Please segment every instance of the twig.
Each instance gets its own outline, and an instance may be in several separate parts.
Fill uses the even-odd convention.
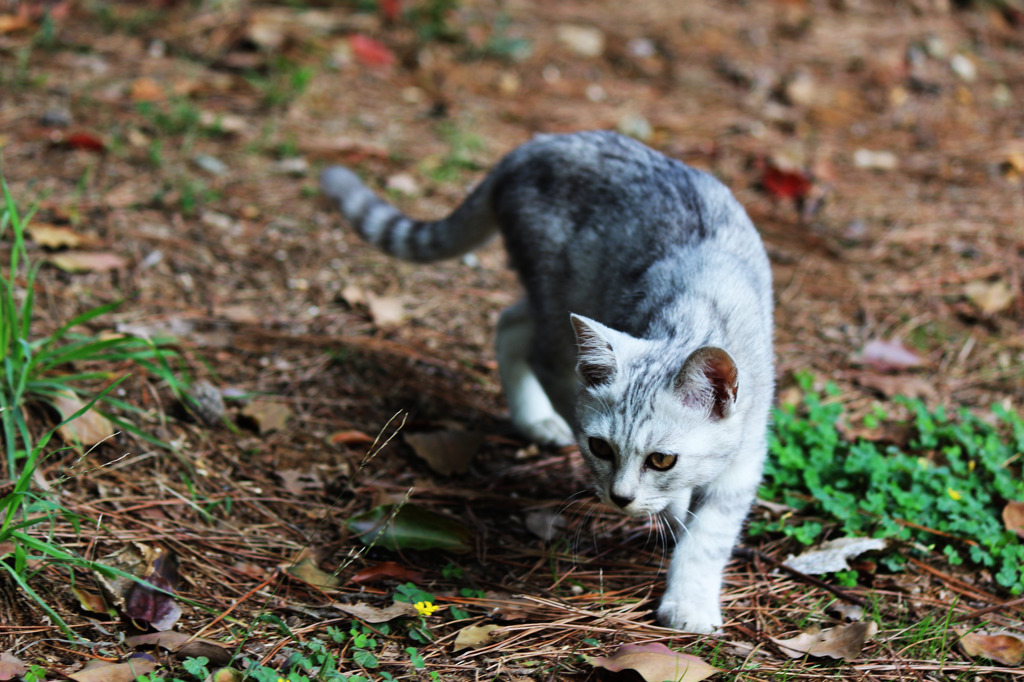
[[[739,547],[734,551],[735,555],[750,561],[756,558],[762,560],[802,581],[830,592],[840,599],[864,607],[868,606],[862,598],[850,594],[817,578],[790,567],[768,555],[755,549]]]
[[[1024,605],[1024,597],[1005,602],[1000,604],[996,604],[963,614],[953,619],[951,622],[960,622],[1006,609]]]

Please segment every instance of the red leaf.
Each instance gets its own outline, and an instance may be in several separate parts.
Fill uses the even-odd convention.
[[[64,140],[64,144],[73,149],[81,149],[91,151],[101,152],[105,150],[105,144],[99,137],[91,133],[85,132],[76,132],[67,136]]]
[[[364,568],[356,572],[350,579],[349,583],[376,583],[388,578],[404,582],[422,583],[422,574],[392,561],[388,561],[377,565]]]
[[[399,17],[401,9],[401,4],[400,0],[380,0],[379,6],[386,21],[391,22],[396,21]]]
[[[397,61],[393,52],[381,42],[361,34],[354,34],[349,39],[349,44],[357,60],[365,66],[374,67],[385,67],[393,65]]]
[[[789,199],[801,199],[807,196],[813,183],[803,172],[796,170],[783,169],[769,163],[765,169],[762,179],[762,185],[767,192],[778,198]]]

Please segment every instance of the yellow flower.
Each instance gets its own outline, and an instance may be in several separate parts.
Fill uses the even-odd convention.
[[[947,489],[947,495],[955,501],[960,501],[962,498],[962,494],[949,486]]]
[[[414,607],[420,616],[430,616],[442,607],[432,604],[434,603],[427,601],[421,601],[414,604]]]

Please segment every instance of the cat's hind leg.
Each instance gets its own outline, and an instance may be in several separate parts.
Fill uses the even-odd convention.
[[[540,444],[560,446],[570,445],[575,442],[571,428],[563,417],[559,415],[530,364],[528,357],[533,340],[534,329],[527,302],[523,299],[502,312],[497,327],[496,346],[501,383],[509,406],[511,422],[529,439]]]

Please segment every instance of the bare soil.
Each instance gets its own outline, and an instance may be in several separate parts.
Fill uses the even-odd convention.
[[[22,17],[24,28],[0,29],[0,145],[5,179],[22,205],[38,202],[37,222],[67,226],[89,241],[85,250],[125,257],[123,267],[70,273],[46,264],[36,291],[41,334],[93,305],[124,298],[123,306],[88,331],[172,335],[193,381],[207,381],[227,396],[226,423],[210,426],[188,417],[165,386],[136,370],[122,397],[151,411],[147,430],[174,447],[162,450],[123,435],[86,454],[56,453],[40,469],[41,481],[74,473],[61,487],[61,504],[100,525],[55,531],[68,549],[100,562],[135,542],[178,557],[179,592],[210,610],[186,606],[178,630],[228,642],[252,658],[283,667],[288,649],[350,619],[335,603],[389,604],[395,582],[348,583],[358,570],[392,560],[423,574],[419,586],[479,621],[503,625],[503,638],[489,648],[453,653],[454,633],[465,624],[434,615],[437,641],[422,648],[428,667],[446,679],[590,679],[592,668],[578,659],[635,640],[714,648],[713,641],[663,630],[652,620],[666,556],[651,531],[574,495],[588,486],[578,453],[541,451],[521,441],[506,420],[491,346],[494,321],[518,293],[498,243],[465,260],[423,267],[392,261],[359,242],[316,191],[318,169],[333,162],[356,166],[413,216],[436,217],[448,212],[493,162],[535,133],[616,127],[681,160],[714,173],[736,193],[761,231],[774,266],[779,394],[793,399],[796,371],[837,383],[850,420],[902,393],[953,408],[1024,404],[1024,16],[1015,2],[875,1],[561,2],[466,0],[444,14],[442,35],[426,35],[430,22],[350,5],[68,1],[0,5],[0,16]],[[772,679],[786,661],[765,637],[790,635],[819,614],[830,593],[774,571],[756,557],[729,566],[720,663],[763,665],[734,679]],[[0,648],[65,673],[91,658],[127,654],[118,637],[131,626],[84,612],[70,593],[68,572],[50,567],[32,580],[95,650],[66,645],[37,608],[8,589],[0,600]],[[402,499],[457,517],[473,531],[472,553],[363,551],[343,521],[382,502]],[[922,618],[958,598],[967,611],[1007,599],[989,579],[953,569],[936,556],[933,563],[850,593],[879,595],[907,618]],[[954,679],[968,669],[985,680],[1021,677],[1020,669],[976,667],[963,655],[942,672],[893,648],[883,621],[881,634],[853,662],[805,660],[785,669],[795,678]],[[393,435],[401,422],[401,434],[453,429],[481,432],[485,440],[467,474],[434,474],[399,435],[367,461],[368,437]],[[922,360],[916,369],[874,368],[856,356],[873,339],[899,339]],[[328,572],[340,566],[341,589],[327,594],[280,572],[304,551]],[[549,544],[528,530],[523,519],[535,510],[565,511],[570,529]],[[390,637],[379,653],[385,671],[413,680],[402,637]],[[761,538],[746,545],[781,560],[794,546]],[[269,403],[288,406],[283,425],[252,407]],[[1020,630],[1020,608],[993,615],[997,623]],[[292,637],[256,617],[262,612],[284,619]],[[385,51],[366,50],[352,36],[372,37]],[[32,243],[39,260],[54,250]]]

